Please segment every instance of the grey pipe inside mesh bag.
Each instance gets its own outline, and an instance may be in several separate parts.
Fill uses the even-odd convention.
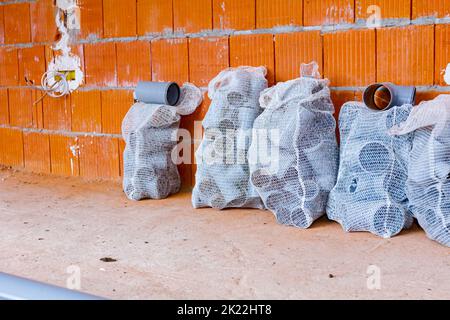
[[[435,100],[423,102],[418,106],[414,107],[408,119],[399,126],[391,129],[391,133],[400,136],[414,134],[413,146],[410,157],[408,178],[406,183],[410,209],[422,228],[426,231],[428,237],[450,248],[450,95],[440,95]]]
[[[265,208],[258,194],[249,181],[249,169],[247,156],[252,137],[251,132],[254,120],[261,112],[258,101],[261,91],[267,88],[266,71],[265,67],[240,67],[224,70],[210,82],[208,94],[212,102],[203,121],[204,137],[196,153],[197,170],[196,175],[196,183],[193,191],[192,200],[194,208],[211,207],[219,209],[242,207],[257,208]]]
[[[200,89],[186,82],[181,89],[181,99],[177,106],[172,106],[160,104],[148,104],[140,102],[135,103],[129,110],[122,123],[122,134],[126,144],[123,157],[124,161],[123,189],[128,198],[133,200],[152,199],[162,199],[179,191],[181,183],[176,163],[173,158],[173,151],[176,146],[180,120],[180,114],[189,114],[195,111],[202,101],[202,94]]]
[[[279,223],[303,228],[307,228],[318,218],[322,216],[325,212],[329,192],[335,184],[338,164],[338,149],[335,130],[336,124],[333,115],[334,111],[327,80],[304,77],[279,84],[264,91],[260,98],[260,103],[264,111],[256,120],[254,126],[252,144],[249,151],[249,158],[251,181],[263,200],[266,207],[274,213]]]
[[[390,129],[406,120],[411,112],[412,106],[408,105],[393,108],[386,111],[375,111],[358,102],[349,102],[342,107],[339,120],[341,144],[340,149],[340,162],[337,182],[330,194],[327,210],[328,217],[340,223],[346,231],[368,231],[381,237],[388,238],[398,234],[404,228],[411,227],[413,220],[412,214],[408,210],[408,201],[406,191],[406,183],[408,171],[408,160],[412,144],[413,134],[407,134],[400,136],[394,136],[389,133]]]

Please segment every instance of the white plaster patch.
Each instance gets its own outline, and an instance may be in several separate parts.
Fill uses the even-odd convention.
[[[70,150],[72,154],[73,157],[77,157],[78,153],[79,147],[78,145],[72,145],[74,146],[70,146]]]
[[[49,97],[57,98],[69,94],[78,88],[83,83],[83,73],[81,69],[81,59],[76,55],[71,53],[69,30],[79,30],[79,10],[76,0],[56,0],[56,6],[55,23],[60,34],[60,38],[52,48],[53,52],[60,51],[49,64],[47,70],[44,74],[41,81],[42,88]],[[39,59],[35,57],[36,63]]]
[[[450,85],[450,62],[447,66],[447,67],[444,74],[444,79],[447,84]]]

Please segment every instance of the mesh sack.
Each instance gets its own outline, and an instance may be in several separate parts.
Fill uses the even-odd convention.
[[[406,183],[410,209],[422,228],[426,231],[428,237],[450,247],[450,95],[442,95],[433,100],[425,102],[414,108],[406,121],[399,126],[391,129],[391,133],[399,136],[414,132],[413,146],[410,157],[408,178]]]
[[[340,223],[347,232],[354,231],[368,231],[381,237],[388,238],[397,234],[404,228],[410,227],[413,221],[412,215],[407,208],[406,184],[409,154],[412,147],[412,134],[400,136],[391,136],[388,131],[408,118],[413,106],[407,105],[392,108],[386,111],[372,111],[360,102],[349,102],[342,107],[339,121],[341,142],[339,171],[336,185],[331,192],[327,208],[328,217]]]
[[[122,134],[126,144],[124,152],[124,166],[123,189],[128,198],[133,200],[152,199],[162,199],[179,191],[181,184],[177,166],[172,159],[172,150],[177,146],[177,136],[180,120],[180,114],[189,114],[195,111],[202,100],[201,90],[190,84],[186,84],[181,87],[182,96],[179,104],[175,107],[164,105],[137,103],[132,106],[125,117],[122,124]]]
[[[195,156],[197,164],[196,183],[193,190],[192,203],[195,208],[210,207],[220,209],[241,207],[258,208],[264,208],[259,195],[249,182],[249,169],[247,157],[248,151],[251,141],[251,131],[254,121],[261,111],[258,101],[261,91],[267,88],[266,71],[265,67],[239,67],[225,70],[210,82],[208,93],[211,100],[211,104],[202,124],[204,129],[204,136]]]
[[[261,197],[266,207],[274,213],[279,223],[303,228],[307,228],[318,218],[322,216],[325,212],[329,192],[335,184],[338,164],[338,150],[335,131],[336,125],[333,115],[334,111],[327,80],[303,77],[274,86],[264,91],[259,99],[264,112],[255,120],[252,143],[249,153],[251,180]]]
[[[176,112],[176,108],[165,105],[160,105],[146,104],[138,102],[131,107],[124,120],[123,125],[123,135],[126,145],[124,152],[124,168],[123,189],[128,198],[133,200],[152,199],[162,199],[167,197],[171,194],[178,192],[180,187],[180,177],[176,167],[171,158],[171,152],[177,143],[177,132],[179,125],[180,117]]]

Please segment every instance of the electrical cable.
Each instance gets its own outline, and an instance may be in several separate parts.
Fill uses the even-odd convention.
[[[43,74],[41,79],[41,83],[42,89],[46,94],[54,98],[62,97],[70,93],[69,83],[68,82],[65,74],[57,71],[48,71]]]

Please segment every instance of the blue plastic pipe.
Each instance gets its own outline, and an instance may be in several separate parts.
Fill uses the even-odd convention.
[[[0,300],[104,300],[103,298],[55,286],[46,284],[40,282],[10,275],[0,272]]]

